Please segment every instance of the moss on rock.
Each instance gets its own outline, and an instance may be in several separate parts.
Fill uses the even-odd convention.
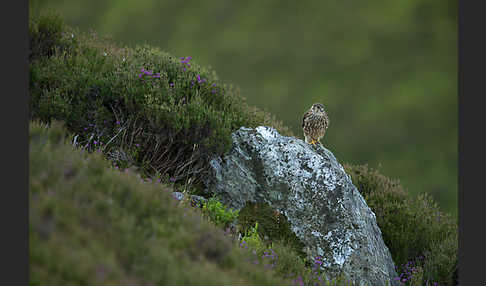
[[[290,225],[285,216],[274,209],[267,203],[247,203],[246,206],[241,209],[238,219],[238,226],[244,234],[258,222],[258,234],[268,243],[277,241],[291,246],[293,250],[303,258],[305,258],[305,254],[303,250],[304,245],[290,229]]]

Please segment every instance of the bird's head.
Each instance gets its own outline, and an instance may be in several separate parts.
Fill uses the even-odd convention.
[[[325,110],[323,105],[320,103],[317,103],[313,104],[311,108],[315,114],[321,115],[321,116],[325,114]]]

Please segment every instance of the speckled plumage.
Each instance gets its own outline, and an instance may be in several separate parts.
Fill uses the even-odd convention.
[[[329,119],[323,105],[319,103],[314,103],[311,107],[303,116],[302,122],[302,126],[306,144],[307,143],[314,144],[318,143],[320,139],[324,136],[329,125]]]

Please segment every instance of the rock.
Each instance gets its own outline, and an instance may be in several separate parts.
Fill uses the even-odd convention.
[[[206,201],[207,200],[203,197],[195,195],[191,195],[190,197],[192,206],[197,206],[201,207]],[[179,201],[183,200],[185,196],[185,194],[181,192],[172,192],[172,196]]]
[[[326,274],[328,279],[334,278],[342,274],[358,285],[400,285],[393,278],[397,277],[391,255],[382,238],[381,232],[377,224],[375,215],[368,206],[359,192],[332,153],[322,146],[312,146],[297,138],[281,136],[274,128],[261,126],[254,129],[242,127],[232,134],[233,147],[224,157],[213,158],[210,162],[210,174],[206,179],[206,192],[217,195],[225,206],[238,210],[242,209],[247,202],[266,203],[286,217],[290,224],[290,228],[305,246],[304,251],[310,260],[314,261],[320,257],[322,262],[321,268]]]
[[[191,195],[191,202],[192,206],[196,206],[201,207],[203,206],[203,204],[208,200],[203,197],[195,195]]]
[[[172,196],[177,200],[179,201],[183,200],[184,196],[184,194],[180,192],[172,192]]]

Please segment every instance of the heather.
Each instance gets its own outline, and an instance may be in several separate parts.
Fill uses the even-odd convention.
[[[269,114],[247,105],[234,86],[221,82],[213,71],[193,63],[190,56],[175,57],[156,48],[145,45],[132,48],[120,48],[107,39],[99,38],[95,33],[87,34],[80,33],[64,25],[60,16],[54,13],[45,13],[40,16],[32,18],[30,22],[29,108],[31,117],[48,123],[52,120],[63,120],[70,132],[77,134],[76,144],[93,150],[99,148],[122,168],[137,166],[144,175],[157,175],[171,177],[178,181],[190,181],[195,184],[200,183],[207,169],[208,158],[216,154],[221,154],[229,149],[230,133],[241,126],[274,125],[286,134],[291,133]]]
[[[348,165],[344,166],[346,170],[376,216],[377,222],[382,232],[383,238],[391,253],[403,281],[415,281],[412,285],[419,285],[423,282],[427,285],[452,285],[457,273],[458,253],[458,231],[457,220],[449,214],[442,212],[436,202],[434,202],[430,195],[424,194],[412,196],[403,189],[398,180],[392,180],[365,165]]]
[[[30,251],[30,285],[229,285],[316,285],[343,285],[345,279],[327,280],[318,269],[321,261],[305,262],[288,244],[279,242],[271,243],[265,242],[258,233],[258,224],[244,232],[240,240],[236,231],[228,229],[224,231],[215,213],[225,216],[232,216],[234,212],[223,207],[213,200],[200,209],[186,201],[178,202],[170,193],[175,190],[173,185],[141,178],[140,174],[128,169],[122,171],[112,166],[100,152],[90,152],[86,149],[72,147],[73,135],[69,134],[61,122],[55,121],[50,126],[37,122],[30,123],[29,139],[30,143],[29,241]]]
[[[137,5],[129,1],[105,0],[86,0],[77,2],[58,0],[30,1],[33,14],[48,7],[60,11],[68,23],[85,31],[95,28],[100,34],[110,35],[118,42],[130,45],[149,44],[181,56],[191,56],[199,63],[213,67],[224,81],[237,83],[249,104],[267,109],[275,115],[298,136],[302,136],[300,117],[314,102],[322,102],[326,107],[332,123],[323,142],[342,161],[370,165],[389,177],[398,178],[411,194],[431,193],[443,210],[457,215],[458,177],[458,53],[458,1],[425,1],[421,0],[395,1],[293,1],[289,2],[250,0],[245,1],[147,0]]]
[[[200,66],[189,56],[176,57],[159,49],[146,45],[122,48],[95,33],[82,33],[64,24],[62,18],[54,12],[31,18],[29,25],[30,52],[29,59],[30,160],[29,225],[31,285],[66,285],[70,284],[99,285],[234,285],[327,285],[317,267],[321,261],[307,261],[301,252],[299,242],[290,230],[284,216],[263,205],[250,205],[238,212],[227,209],[215,198],[202,193],[203,180],[210,156],[223,154],[230,148],[230,133],[242,126],[271,125],[287,136],[293,134],[273,116],[246,104],[236,87],[222,82],[211,69]],[[452,285],[457,259],[457,222],[441,211],[429,195],[411,196],[396,182],[365,166],[346,165],[346,170],[376,216],[386,244],[390,250],[402,280],[409,285]],[[207,200],[200,208],[185,201],[179,202],[169,195],[174,191],[205,196]],[[331,281],[340,285],[343,281]]]
[[[244,260],[251,259],[250,254],[242,250],[225,237],[223,231],[202,218],[200,214],[183,205],[170,196],[171,187],[158,183],[144,183],[138,175],[130,171],[124,172],[114,169],[98,152],[90,153],[83,149],[73,149],[61,124],[55,124],[49,128],[40,123],[30,123],[30,181],[29,204],[30,285],[229,285],[292,285],[287,282]]]

